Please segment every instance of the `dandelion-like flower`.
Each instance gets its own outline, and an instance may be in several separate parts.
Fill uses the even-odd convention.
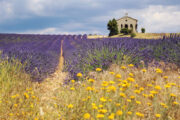
[[[85,119],[89,119],[90,118],[90,114],[89,113],[85,113],[83,117]]]
[[[134,65],[132,64],[127,65],[130,67],[134,67]]]
[[[73,106],[74,105],[70,104],[67,106],[69,109],[73,108]]]
[[[125,66],[121,66],[121,69],[126,69],[126,67]]]
[[[157,68],[156,71],[156,73],[163,73],[163,71],[159,68]]]
[[[25,98],[28,99],[29,97],[30,96],[26,93],[24,93]]]
[[[136,115],[139,117],[144,117],[144,114],[140,113],[141,112],[136,112]]]
[[[115,115],[116,114],[112,113],[107,117],[111,120],[114,120]]]
[[[104,114],[98,114],[97,113],[96,118],[104,118]]]
[[[160,118],[161,116],[161,114],[155,114],[156,119],[157,118]]]
[[[121,78],[121,76],[122,75],[118,74],[117,73],[116,78]]]
[[[71,80],[71,83],[75,83],[75,80]]]
[[[140,70],[145,73],[147,70],[145,69]]]
[[[82,77],[82,73],[77,73],[77,77]]]
[[[101,102],[106,102],[107,100],[103,97],[101,98],[100,99]]]
[[[100,68],[96,68],[97,73],[98,72],[102,71],[102,69]]]
[[[116,73],[112,72],[109,72],[109,74],[114,75]]]

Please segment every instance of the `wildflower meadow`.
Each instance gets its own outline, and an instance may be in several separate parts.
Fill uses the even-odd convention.
[[[42,35],[0,34],[0,120],[180,120],[180,67],[180,36],[176,34],[172,34],[159,39],[109,38],[88,39],[86,35]]]

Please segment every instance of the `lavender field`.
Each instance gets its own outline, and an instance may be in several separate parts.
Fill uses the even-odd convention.
[[[179,72],[180,62],[180,35],[176,34],[171,34],[160,39],[154,39],[116,38],[108,38],[88,39],[86,35],[42,35],[20,34],[0,34],[0,93],[0,119],[5,120],[93,120],[161,120],[165,120],[180,119],[179,109],[180,97],[179,91],[180,85],[180,76]],[[58,71],[60,65],[64,68]]]
[[[69,71],[72,78],[76,79],[76,74],[80,72],[83,73],[87,73],[90,71],[94,70],[99,67],[107,69],[109,65],[113,63],[122,64],[123,60],[126,58],[128,63],[132,63],[136,65],[136,68],[140,63],[140,61],[144,61],[147,68],[148,64],[155,61],[157,64],[161,61],[168,63],[173,63],[180,67],[180,36],[176,34],[171,34],[169,37],[165,36],[161,39],[144,39],[122,38],[107,38],[91,39],[87,39],[87,35],[44,35],[6,34],[0,34],[0,49],[2,53],[3,58],[8,58],[9,60],[12,58],[19,59],[23,63],[27,62],[26,71],[32,75],[36,81],[40,81],[44,78],[51,74],[55,72],[59,63],[60,59],[61,47],[62,40],[63,42],[62,48],[63,52],[64,64],[65,64],[64,71]],[[102,53],[98,53],[99,50]]]

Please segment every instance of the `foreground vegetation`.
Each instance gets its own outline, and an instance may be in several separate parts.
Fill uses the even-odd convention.
[[[124,120],[133,119],[131,120],[142,119],[153,120],[157,119],[162,120],[169,120],[180,119],[180,81],[180,77],[177,68],[167,67],[167,66],[143,68],[136,68],[133,64],[125,65],[112,65],[108,70],[104,71],[100,68],[96,68],[96,72],[91,72],[88,77],[85,78],[81,73],[77,74],[79,82],[72,80],[68,85],[60,84],[56,84],[54,80],[51,84],[55,83],[56,87],[47,89],[50,84],[45,82],[40,84],[30,82],[30,77],[24,72],[23,67],[18,61],[9,62],[5,60],[1,60],[0,65],[1,70],[0,75],[1,90],[0,92],[1,96],[0,105],[0,119],[3,120],[57,120],[85,120],[83,119],[92,120],[109,120]],[[42,89],[44,83],[45,83],[47,93],[46,100],[45,102]],[[53,94],[50,96],[47,94]],[[56,89],[52,91],[51,89]]]

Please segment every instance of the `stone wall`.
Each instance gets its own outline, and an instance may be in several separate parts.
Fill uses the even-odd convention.
[[[137,24],[137,20],[133,19],[129,17],[124,17],[122,18],[118,20],[117,20],[119,33],[121,29],[124,28],[133,29],[133,32],[137,33],[137,29],[138,25]]]

